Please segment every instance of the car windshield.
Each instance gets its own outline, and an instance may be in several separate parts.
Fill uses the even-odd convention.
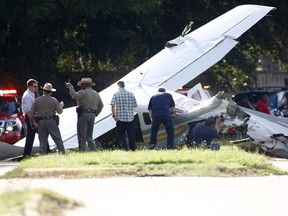
[[[17,113],[17,108],[16,106],[14,97],[0,97],[0,113],[8,114],[12,114]]]

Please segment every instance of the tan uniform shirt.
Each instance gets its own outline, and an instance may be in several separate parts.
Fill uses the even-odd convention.
[[[44,95],[39,97],[38,97],[32,105],[31,112],[32,120],[33,118],[34,120],[35,116],[40,117],[52,116],[56,114],[56,112],[60,115],[63,111],[57,99],[48,95]]]
[[[103,107],[103,103],[101,99],[99,94],[94,90],[90,87],[88,87],[84,90],[81,90],[77,92],[72,88],[69,89],[70,94],[73,99],[77,99],[77,106],[83,106],[84,109],[95,109],[96,111],[96,116],[100,113]]]

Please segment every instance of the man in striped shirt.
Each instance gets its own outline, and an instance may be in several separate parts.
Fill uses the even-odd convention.
[[[123,81],[119,81],[117,84],[119,88],[119,91],[114,94],[112,98],[111,105],[112,116],[116,122],[117,133],[118,137],[119,147],[124,149],[127,150],[132,150],[132,151],[136,150],[136,145],[134,127],[133,123],[134,115],[134,111],[133,109],[137,107],[137,102],[135,97],[133,93],[128,91],[125,89],[125,85]],[[129,142],[129,149],[128,147],[126,141],[126,131],[128,136]]]

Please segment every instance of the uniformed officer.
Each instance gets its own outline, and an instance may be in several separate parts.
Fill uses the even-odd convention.
[[[78,142],[79,150],[80,152],[86,151],[86,141],[90,151],[95,151],[96,147],[92,135],[93,133],[95,117],[100,113],[103,107],[103,103],[98,92],[92,89],[92,86],[96,86],[95,85],[91,78],[83,78],[76,84],[82,88],[77,92],[75,91],[73,86],[70,82],[66,83],[66,86],[69,90],[70,94],[72,98],[77,100],[77,108],[76,110],[78,114],[77,129]]]
[[[38,129],[38,134],[40,145],[40,152],[43,154],[47,154],[47,148],[48,136],[50,135],[54,141],[57,146],[59,152],[64,154],[65,151],[62,139],[58,125],[59,123],[59,117],[55,113],[61,114],[63,111],[63,107],[64,105],[62,101],[59,103],[57,99],[51,96],[52,92],[56,91],[50,83],[45,83],[44,87],[40,87],[43,89],[43,95],[35,99],[35,101],[32,105],[31,112],[31,122],[34,127]],[[36,117],[37,123],[35,120]]]

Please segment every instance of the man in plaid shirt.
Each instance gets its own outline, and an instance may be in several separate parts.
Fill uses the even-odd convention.
[[[111,105],[112,116],[116,122],[116,126],[117,132],[118,137],[119,147],[124,149],[127,150],[132,150],[132,151],[136,150],[136,145],[134,127],[133,125],[134,113],[133,109],[137,107],[137,102],[135,97],[133,93],[128,91],[125,89],[125,85],[123,81],[119,81],[117,84],[119,88],[119,91],[114,94],[112,98]],[[128,136],[129,142],[129,149],[128,147],[126,141],[126,131]]]

